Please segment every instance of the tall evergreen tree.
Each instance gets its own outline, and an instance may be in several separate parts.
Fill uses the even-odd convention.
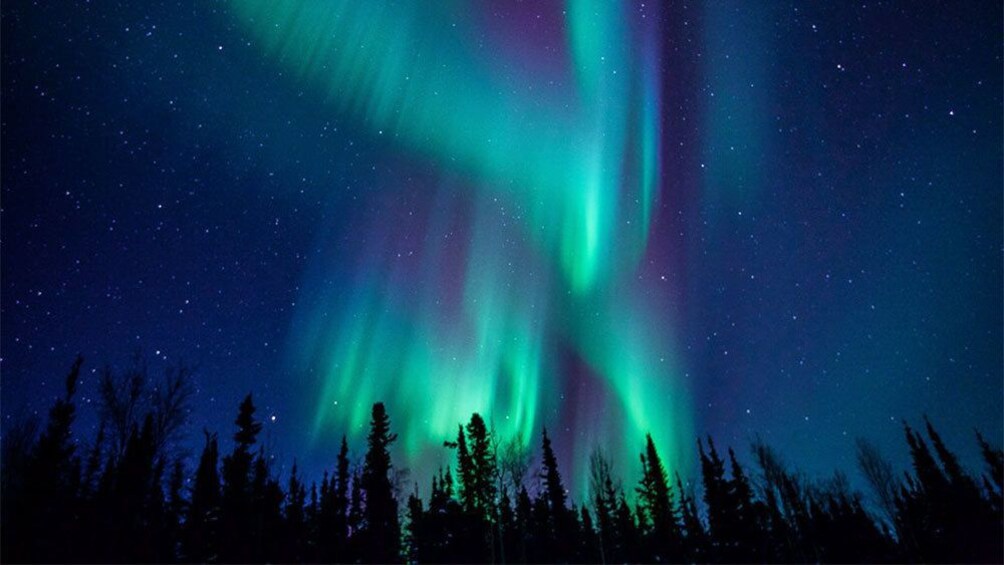
[[[457,453],[460,502],[466,518],[462,523],[462,531],[458,533],[457,558],[462,561],[492,561],[496,520],[496,477],[497,473],[496,460],[492,450],[490,434],[481,416],[475,412],[465,428],[459,427],[456,445]]]
[[[637,526],[636,516],[631,510],[623,491],[619,492],[615,516],[617,535],[619,541],[618,548],[620,554],[616,562],[637,562],[645,560],[640,553],[640,533]]]
[[[414,492],[409,496],[406,505],[407,518],[406,535],[406,563],[430,562],[430,537],[427,531],[427,523],[425,509],[416,484]]]
[[[333,530],[330,534],[334,540],[334,548],[337,555],[342,556],[347,551],[348,537],[348,522],[350,474],[349,450],[346,437],[343,435],[337,459],[332,512],[333,516],[332,524]]]
[[[754,560],[763,558],[763,540],[765,533],[762,527],[764,516],[762,505],[755,500],[754,492],[741,464],[737,459],[733,449],[729,447],[728,451],[731,469],[731,477],[728,483],[728,494],[735,511],[732,517],[737,554],[745,555]]]
[[[566,504],[567,494],[563,484],[561,478],[556,457],[553,450],[551,442],[545,428],[542,435],[542,460],[543,468],[542,473],[544,481],[544,489],[546,500],[551,511],[554,515],[560,510],[567,509]]]
[[[466,429],[470,442],[471,461],[473,468],[473,492],[476,512],[487,519],[494,520],[495,499],[497,494],[495,477],[497,473],[496,464],[496,459],[491,446],[492,437],[480,415],[475,413],[468,424]]]
[[[306,493],[306,488],[299,476],[296,462],[294,461],[291,471],[285,498],[284,514],[285,520],[285,535],[283,553],[280,561],[291,562],[302,562],[306,560],[307,550]]]
[[[531,537],[530,529],[533,518],[533,504],[525,485],[521,485],[517,494],[515,505],[516,536],[519,541],[515,552],[514,559],[520,562],[531,562],[532,554],[528,547]]]
[[[252,537],[261,526],[257,522],[256,509],[252,481],[254,457],[251,448],[255,444],[262,425],[254,416],[256,411],[251,394],[248,394],[240,404],[237,417],[234,423],[237,429],[234,435],[235,446],[233,451],[223,459],[222,470],[222,493],[220,523],[220,560],[227,562],[247,562],[251,560],[253,547],[247,540],[260,541]]]
[[[596,515],[596,524],[599,534],[600,560],[604,562],[613,562],[624,561],[622,548],[616,525],[616,514],[618,503],[618,489],[614,485],[610,462],[601,451],[595,450],[590,457],[590,489],[594,511]]]
[[[684,560],[691,562],[703,562],[708,560],[707,534],[698,512],[694,497],[685,490],[682,480],[678,473],[676,477],[677,490],[680,494],[681,523],[684,535],[683,552]]]
[[[308,501],[306,505],[305,514],[307,536],[305,552],[305,562],[319,562],[318,542],[319,534],[318,520],[320,511],[319,506],[318,491],[316,482],[312,482],[309,491]]]
[[[83,359],[77,356],[65,380],[64,395],[56,400],[50,410],[45,429],[36,442],[25,446],[30,452],[25,458],[24,474],[15,482],[19,488],[18,492],[4,492],[4,540],[24,539],[19,543],[3,543],[4,561],[64,561],[73,559],[67,541],[72,540],[77,509],[76,502],[80,486],[80,465],[76,455],[76,445],[72,438],[72,428],[76,415],[74,399]]]
[[[177,558],[181,556],[182,532],[182,526],[188,507],[188,501],[185,496],[184,490],[185,480],[185,466],[181,458],[173,460],[170,476],[168,480],[167,506],[168,518],[168,532],[171,555]]]
[[[383,403],[375,403],[372,410],[370,431],[367,442],[368,446],[361,478],[361,487],[365,497],[365,524],[361,533],[362,539],[363,556],[368,560],[380,563],[389,563],[401,561],[401,534],[398,515],[398,507],[391,481],[392,466],[389,447],[398,437],[390,432],[390,421]]]
[[[653,561],[662,562],[679,561],[681,557],[680,529],[667,474],[650,435],[646,435],[646,450],[640,457],[642,469],[642,478],[636,491],[639,497],[639,502],[647,519],[647,523],[643,524],[647,541],[646,545]]]
[[[251,499],[252,509],[249,539],[252,555],[258,556],[257,559],[269,562],[281,560],[282,538],[281,533],[283,529],[283,503],[285,496],[278,481],[272,475],[268,460],[262,447],[254,459],[251,486]]]
[[[546,531],[555,554],[559,556],[569,556],[573,554],[576,519],[574,513],[567,506],[567,492],[563,484],[559,470],[556,456],[546,429],[544,429],[542,435],[542,468],[541,477],[543,481],[543,491],[540,495],[545,503],[544,508],[547,512]]]
[[[364,511],[362,482],[360,473],[356,472],[352,474],[351,486],[350,503],[348,517],[350,536],[346,553],[346,561],[357,561],[361,559],[360,554],[363,549],[362,544],[364,540],[364,531],[366,523],[366,519]]]
[[[335,476],[331,478],[325,470],[320,489],[317,519],[317,543],[318,559],[325,562],[344,561],[348,553],[348,493],[351,480],[349,466],[349,452],[346,438],[343,436],[336,462]]]
[[[599,533],[596,529],[592,517],[587,508],[584,504],[579,507],[579,511],[582,537],[582,542],[576,555],[575,561],[583,563],[589,563],[602,562],[602,554],[600,548],[600,544]]]
[[[161,509],[162,492],[154,471],[153,458],[155,454],[152,416],[147,415],[141,430],[134,425],[122,456],[114,472],[112,503],[116,518],[109,526],[116,543],[128,561],[147,562],[156,560],[157,533],[153,527],[159,517],[155,514]]]
[[[458,468],[461,487],[460,491],[462,504],[467,512],[474,516],[479,516],[487,520],[492,518],[496,493],[495,477],[496,473],[496,460],[491,448],[491,438],[484,421],[479,414],[474,413],[466,427],[466,437],[463,427],[458,432]]]
[[[199,562],[214,562],[219,560],[218,534],[221,492],[218,464],[219,453],[216,435],[205,432],[205,444],[197,468],[188,511],[182,534],[182,559],[186,561]]]
[[[734,538],[730,530],[731,514],[736,510],[730,506],[724,463],[719,456],[712,440],[708,437],[708,450],[706,454],[703,442],[698,441],[698,448],[701,465],[704,503],[707,510],[711,557],[713,559],[729,560],[734,554],[733,548]]]

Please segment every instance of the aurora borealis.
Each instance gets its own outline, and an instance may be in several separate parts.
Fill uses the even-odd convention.
[[[704,433],[740,448],[755,434],[810,461],[810,471],[852,467],[855,436],[898,448],[901,420],[929,414],[955,445],[968,445],[973,426],[1001,443],[1001,10],[976,3],[926,10],[897,6],[575,0],[543,2],[225,0],[111,8],[90,3],[4,6],[2,387],[4,421],[47,405],[70,358],[82,351],[95,371],[142,348],[155,367],[183,361],[198,366],[199,388],[192,417],[199,427],[227,429],[240,396],[252,389],[266,416],[266,440],[316,474],[330,465],[342,434],[361,447],[372,402],[385,401],[399,436],[397,460],[421,480],[452,457],[442,444],[476,410],[504,437],[517,437],[533,449],[546,425],[576,489],[585,483],[589,451],[601,445],[620,461],[632,461],[650,432],[673,470],[689,476],[694,437]],[[93,395],[93,376],[81,391]]]
[[[269,53],[307,84],[318,83],[333,111],[341,110],[428,164],[430,171],[444,170],[453,180],[429,188],[430,207],[421,207],[409,228],[417,235],[406,250],[393,232],[402,227],[379,218],[366,228],[375,247],[367,250],[344,299],[320,297],[303,306],[301,348],[323,377],[314,434],[354,432],[357,440],[364,435],[372,402],[387,401],[408,433],[402,439],[409,458],[430,454],[474,411],[484,414],[502,437],[517,437],[528,447],[542,425],[576,430],[569,439],[574,460],[584,468],[592,447],[626,445],[650,432],[671,454],[691,430],[680,371],[673,361],[670,322],[650,315],[655,307],[637,276],[647,245],[659,171],[659,112],[657,14],[651,9],[630,17],[615,3],[575,0],[563,12],[566,38],[558,38],[555,58],[571,67],[558,73],[516,73],[506,78],[504,69],[518,67],[490,44],[473,53],[463,45],[472,25],[461,10],[446,31],[438,9],[375,3],[234,2],[236,9]],[[592,397],[563,409],[561,376],[569,362],[576,363]]]

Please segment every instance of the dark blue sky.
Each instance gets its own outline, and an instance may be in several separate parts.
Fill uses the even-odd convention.
[[[739,447],[758,434],[815,474],[853,466],[853,438],[867,436],[904,464],[900,422],[927,415],[968,461],[976,460],[971,430],[977,426],[998,446],[1002,439],[1002,9],[993,2],[772,4],[768,9],[739,2],[666,2],[662,10],[663,169],[652,254],[670,274],[670,301],[697,430]],[[48,408],[75,354],[87,357],[82,401],[93,399],[97,370],[104,365],[124,366],[137,348],[149,356],[154,373],[179,361],[198,367],[191,438],[203,426],[226,432],[241,396],[252,389],[267,423],[265,436],[284,461],[296,455],[316,472],[335,454],[306,440],[317,393],[316,376],[289,362],[298,302],[316,281],[309,273],[319,257],[356,258],[366,246],[354,223],[396,199],[423,199],[414,188],[398,196],[380,191],[392,179],[432,173],[340,114],[261,51],[224,2],[43,2],[5,1],[2,20],[2,423]],[[532,8],[508,16],[531,18]],[[337,290],[351,282],[325,281]]]

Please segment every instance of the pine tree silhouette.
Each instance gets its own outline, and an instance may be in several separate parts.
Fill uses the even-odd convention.
[[[307,560],[308,550],[308,531],[306,509],[306,488],[299,476],[296,462],[294,461],[291,471],[285,496],[285,502],[283,513],[285,518],[282,554],[280,560],[284,562],[303,562]]]
[[[676,478],[677,490],[680,494],[681,521],[684,534],[683,549],[684,560],[691,562],[703,562],[708,560],[708,541],[707,532],[699,515],[694,497],[685,490],[682,479],[677,473]]]
[[[219,530],[221,490],[218,466],[219,453],[216,435],[205,432],[205,445],[200,458],[196,473],[186,520],[182,530],[182,561],[215,562],[219,560]]]
[[[219,536],[220,544],[220,560],[227,563],[242,562],[251,562],[254,556],[252,544],[259,542],[253,536],[257,529],[254,495],[252,491],[252,466],[254,461],[251,449],[257,441],[257,435],[263,425],[254,418],[255,408],[251,394],[248,394],[240,404],[235,424],[237,430],[233,436],[235,444],[234,450],[222,460],[222,495],[220,511]]]
[[[574,512],[567,507],[567,493],[562,481],[558,467],[558,463],[545,428],[542,434],[542,469],[543,491],[540,496],[542,503],[540,514],[541,524],[549,546],[545,551],[545,555],[550,554],[566,558],[573,555],[577,542],[576,537],[577,521]]]
[[[646,451],[640,456],[642,471],[642,478],[636,491],[646,519],[642,526],[646,552],[652,561],[663,562],[676,562],[682,558],[682,547],[677,512],[672,499],[672,493],[667,474],[650,435],[646,435]]]
[[[416,484],[406,502],[407,535],[402,537],[389,448],[395,440],[384,405],[375,404],[362,469],[351,469],[347,441],[343,436],[333,473],[307,488],[295,462],[283,487],[271,469],[273,458],[257,443],[261,427],[250,394],[239,404],[233,450],[221,459],[216,435],[208,432],[197,465],[190,467],[169,447],[175,402],[146,392],[138,370],[102,379],[110,394],[93,438],[79,439],[72,435],[77,406],[73,402],[82,362],[78,358],[67,377],[64,394],[54,402],[41,433],[34,425],[9,426],[3,438],[0,558],[12,562],[390,562],[759,562],[1000,562],[1004,554],[1004,517],[1001,506],[1004,454],[977,433],[976,439],[986,467],[982,476],[969,472],[927,418],[921,431],[903,424],[912,467],[900,477],[870,444],[858,442],[859,463],[875,493],[875,505],[870,507],[839,472],[826,482],[810,481],[784,464],[777,452],[758,440],[752,444],[752,473],[730,447],[724,459],[711,440],[697,442],[703,493],[676,473],[671,487],[668,471],[650,437],[646,437],[637,487],[626,493],[612,473],[613,463],[597,452],[590,460],[589,506],[569,502],[549,435],[542,433],[540,474],[529,490],[522,480],[526,458],[495,454],[501,443],[476,413],[457,433],[457,483],[449,466],[432,477],[428,500]]]
[[[392,465],[388,448],[396,439],[396,434],[390,433],[390,420],[382,403],[376,403],[373,407],[366,455],[361,480],[361,487],[365,497],[364,522],[360,534],[363,559],[379,563],[395,563],[401,560],[400,542],[401,534],[398,516],[398,507],[390,477]]]
[[[83,361],[83,357],[77,357],[66,378],[63,397],[57,399],[50,410],[45,429],[35,443],[28,438],[21,446],[25,451],[24,455],[13,455],[13,459],[22,466],[18,469],[5,469],[3,512],[3,557],[5,561],[21,562],[30,561],[64,561],[72,559],[72,548],[68,547],[67,540],[78,541],[74,535],[76,518],[79,508],[77,502],[80,486],[80,464],[76,456],[76,446],[72,439],[72,427],[76,414],[76,407],[73,401]]]
[[[181,458],[174,460],[168,482],[167,501],[167,534],[170,556],[175,559],[180,558],[182,549],[183,537],[183,528],[184,518],[188,510],[188,502],[185,496],[185,466]],[[174,559],[164,559],[169,561]]]

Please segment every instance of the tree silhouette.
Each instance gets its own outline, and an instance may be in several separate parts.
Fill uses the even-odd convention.
[[[672,499],[672,493],[667,474],[650,435],[646,435],[646,451],[640,456],[642,471],[642,478],[636,491],[646,519],[642,526],[646,550],[652,561],[665,562],[679,561],[682,556],[682,547],[677,512]]]
[[[222,459],[222,494],[219,529],[220,543],[220,560],[226,562],[251,562],[251,544],[257,542],[253,536],[256,532],[255,508],[252,489],[252,468],[253,460],[252,447],[257,441],[257,435],[263,425],[254,418],[255,408],[251,394],[248,394],[240,404],[237,417],[234,423],[237,429],[233,436],[235,444],[233,451]]]
[[[682,544],[682,553],[686,561],[695,562],[703,562],[708,560],[708,538],[706,529],[699,515],[694,497],[684,489],[683,482],[678,473],[676,477],[677,490],[680,494],[681,521],[684,537]]]
[[[600,561],[607,562],[613,562],[624,561],[625,550],[616,526],[615,517],[618,500],[618,491],[614,486],[610,462],[598,448],[590,456],[590,489],[599,537],[599,551]]]
[[[827,481],[810,481],[761,441],[753,442],[751,472],[731,447],[724,458],[710,438],[697,442],[701,481],[692,485],[677,470],[673,480],[651,437],[646,437],[637,485],[627,493],[613,472],[614,463],[597,450],[591,457],[587,505],[570,501],[548,433],[541,435],[539,473],[529,486],[522,481],[530,454],[497,437],[476,413],[455,437],[456,473],[448,466],[432,477],[427,499],[415,484],[403,510],[398,507],[390,449],[395,439],[384,405],[375,403],[362,467],[352,469],[348,441],[343,436],[332,472],[308,487],[296,462],[282,484],[271,470],[272,457],[257,441],[262,428],[250,394],[239,404],[231,451],[221,458],[217,435],[206,431],[198,463],[190,467],[172,446],[182,430],[175,415],[183,405],[185,385],[171,378],[149,390],[141,370],[105,374],[99,384],[106,392],[92,439],[74,437],[75,397],[82,361],[76,360],[42,427],[30,421],[8,427],[3,438],[0,517],[0,559],[11,562],[435,562],[1000,562],[1004,556],[1001,492],[1004,481],[1004,452],[975,435],[985,466],[982,474],[970,473],[927,418],[919,431],[904,423],[904,435],[911,459],[910,471],[900,474],[868,442],[858,441],[858,463],[875,496],[870,505],[839,472]],[[407,535],[402,538],[399,511],[406,517]]]
[[[308,552],[308,541],[309,532],[307,524],[306,505],[306,487],[300,479],[295,461],[291,471],[285,498],[284,514],[285,518],[284,528],[285,532],[283,543],[283,552],[280,560],[286,562],[303,562],[307,560]]]
[[[398,437],[390,432],[390,420],[382,403],[375,403],[372,410],[370,431],[367,442],[368,448],[362,473],[361,486],[365,499],[364,522],[360,533],[362,556],[369,561],[384,563],[398,562],[401,558],[400,544],[401,540],[397,501],[394,494],[390,476],[392,466],[388,447]]]
[[[186,520],[182,530],[182,558],[187,561],[214,562],[219,558],[218,536],[219,528],[221,492],[218,464],[219,454],[216,435],[205,432],[205,445],[201,454],[196,473]]]
[[[74,538],[74,525],[79,509],[76,504],[80,481],[80,465],[76,453],[76,446],[71,437],[72,427],[76,414],[76,407],[73,401],[83,359],[77,356],[65,380],[64,396],[57,399],[50,410],[45,429],[36,442],[26,441],[22,447],[28,451],[24,456],[13,456],[22,469],[10,469],[12,476],[5,473],[3,527],[3,560],[8,561],[64,561],[73,556],[64,540]]]

